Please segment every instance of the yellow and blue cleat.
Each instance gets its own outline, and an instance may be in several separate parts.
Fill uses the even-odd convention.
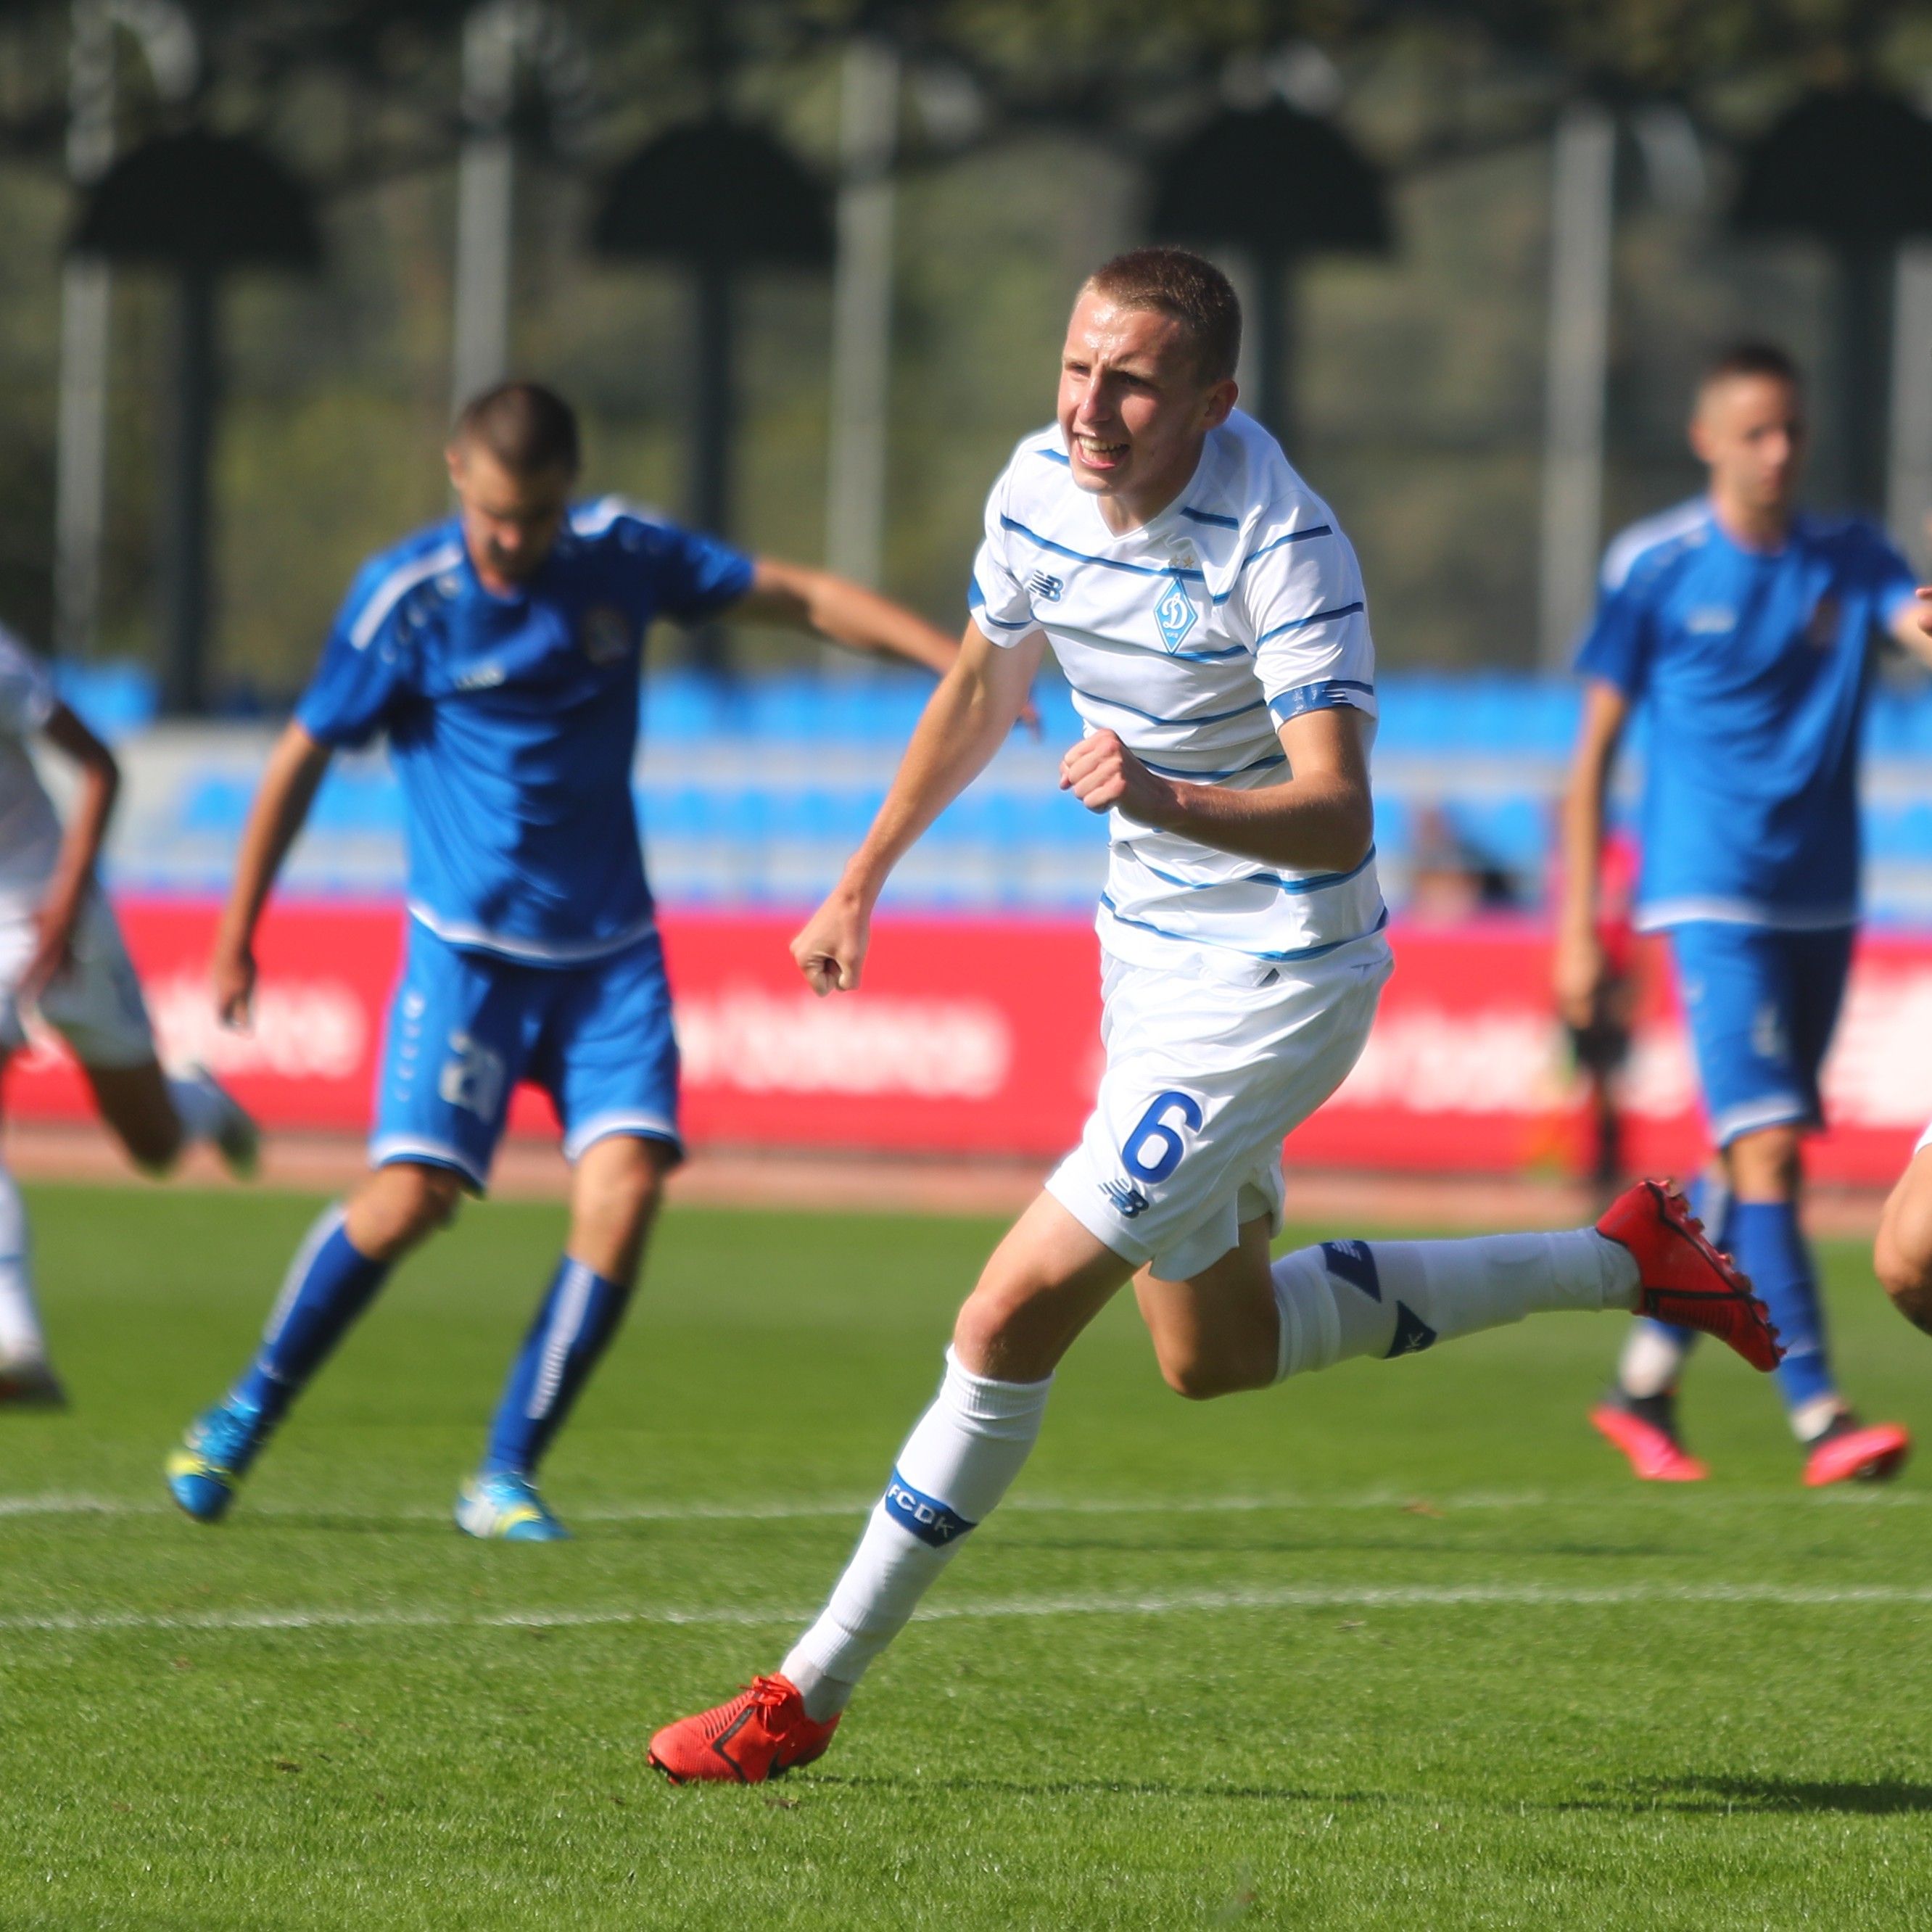
[[[508,1472],[483,1472],[464,1483],[454,1511],[456,1525],[469,1535],[483,1539],[519,1540],[568,1540],[571,1533],[550,1512],[527,1477]]]
[[[180,1445],[170,1454],[165,1466],[167,1484],[173,1498],[184,1511],[200,1522],[214,1522],[226,1513],[241,1479],[268,1433],[258,1407],[230,1398],[202,1412],[190,1426]]]

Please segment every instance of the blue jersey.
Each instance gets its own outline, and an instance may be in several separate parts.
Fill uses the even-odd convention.
[[[654,616],[698,620],[734,602],[750,586],[753,565],[742,553],[609,498],[573,509],[541,568],[512,595],[497,596],[479,583],[454,518],[418,532],[364,566],[345,602],[296,718],[315,739],[332,746],[358,746],[385,730],[406,804],[409,904],[413,916],[448,943],[538,964],[567,965],[603,956],[635,941],[652,920],[630,780],[638,729],[641,640]]]
[[[1856,764],[1873,644],[1914,592],[1910,568],[1880,532],[1864,522],[1799,518],[1778,552],[1754,552],[1730,538],[1702,499],[1633,526],[1607,550],[1600,604],[1577,660],[1582,672],[1611,683],[1647,712],[1648,739],[1641,828],[1643,862],[1636,923],[1648,931],[1707,920],[1797,931],[1846,926],[1857,919],[1859,850]]]

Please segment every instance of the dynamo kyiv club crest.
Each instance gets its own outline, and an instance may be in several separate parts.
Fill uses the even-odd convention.
[[[1198,617],[1192,602],[1178,576],[1172,580],[1155,606],[1155,617],[1166,647],[1170,652],[1176,651],[1195,626]]]

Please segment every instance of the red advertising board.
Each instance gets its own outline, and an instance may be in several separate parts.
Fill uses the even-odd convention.
[[[663,916],[685,1061],[686,1125],[693,1142],[1051,1156],[1075,1139],[1100,1071],[1096,946],[1090,928],[1075,921],[932,916],[881,920],[861,993],[817,1000],[798,980],[786,948],[796,920],[783,914],[679,912]],[[1510,920],[1396,931],[1396,969],[1364,1059],[1330,1105],[1294,1136],[1292,1157],[1307,1164],[1469,1172],[1574,1168],[1582,1158],[1580,1101],[1546,997],[1546,939],[1533,922]],[[273,1128],[363,1130],[400,946],[400,915],[392,906],[327,902],[280,903],[263,926],[256,1024],[245,1035],[219,1029],[207,1001],[204,968],[217,910],[211,902],[132,899],[119,908],[167,1059],[204,1061]],[[1862,944],[1826,1088],[1834,1126],[1817,1145],[1814,1168],[1823,1178],[1878,1184],[1896,1174],[1932,1106],[1932,940],[1880,935]],[[1684,1172],[1702,1156],[1692,1070],[1666,981],[1653,959],[1627,1082],[1628,1154],[1636,1166]],[[57,1046],[44,1042],[16,1064],[8,1103],[23,1119],[79,1119],[87,1110],[81,1083]],[[512,1117],[518,1132],[552,1132],[548,1103],[526,1091]]]

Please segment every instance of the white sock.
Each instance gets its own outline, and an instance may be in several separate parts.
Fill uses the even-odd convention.
[[[1820,1437],[1846,1409],[1841,1398],[1834,1392],[1828,1392],[1800,1404],[1789,1412],[1789,1420],[1794,1436],[1801,1444],[1809,1444]]]
[[[23,1205],[14,1179],[4,1168],[0,1168],[0,1358],[14,1363],[44,1360],[46,1346],[32,1291],[28,1237]]]
[[[808,1715],[822,1723],[844,1708],[862,1672],[902,1629],[965,1534],[999,1503],[1026,1460],[1039,1433],[1052,1378],[1024,1384],[994,1381],[966,1371],[949,1348],[945,1374],[934,1401],[916,1424],[902,1450],[890,1481],[822,1614],[791,1648],[780,1669],[801,1690]]]
[[[1658,1396],[1675,1390],[1689,1350],[1688,1346],[1675,1331],[1655,1322],[1642,1321],[1633,1324],[1619,1360],[1618,1385],[1626,1395],[1639,1400]]]
[[[226,1110],[222,1099],[205,1077],[194,1075],[182,1076],[165,1076],[165,1084],[186,1143],[214,1142],[224,1118]]]
[[[1554,1234],[1532,1233],[1432,1242],[1336,1241],[1292,1253],[1274,1262],[1271,1273],[1281,1326],[1277,1380],[1366,1354],[1390,1358],[1420,1351],[1434,1342],[1516,1322],[1532,1312],[1635,1307],[1640,1288],[1636,1264],[1626,1250],[1590,1228]]]

